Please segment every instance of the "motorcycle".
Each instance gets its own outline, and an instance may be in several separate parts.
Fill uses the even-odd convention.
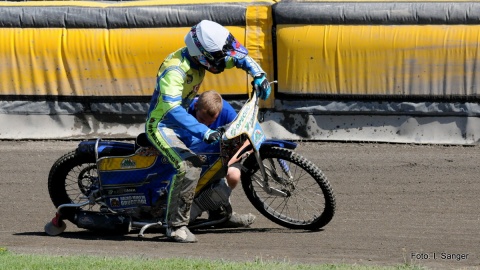
[[[50,197],[56,209],[56,216],[45,225],[45,232],[52,236],[61,234],[66,228],[65,220],[87,230],[126,234],[135,229],[139,229],[138,236],[142,237],[148,228],[167,228],[164,222],[169,185],[175,172],[174,168],[159,151],[150,144],[144,133],[138,135],[134,143],[119,141],[106,141],[101,139],[82,141],[75,150],[63,155],[53,164],[48,177],[48,189]],[[220,153],[197,153],[204,162],[201,177],[195,190],[194,205],[202,211],[219,210],[226,214],[214,220],[198,218],[190,221],[189,228],[213,228],[227,222],[232,213],[230,204],[221,199],[218,192],[219,180],[212,176],[224,169],[231,157],[242,158],[241,181],[244,192],[251,204],[264,216],[276,224],[292,229],[319,230],[331,221],[335,212],[335,198],[331,186],[323,172],[314,164],[294,151],[297,144],[291,141],[267,139],[258,120],[259,100],[255,88],[250,97],[242,107],[233,122],[221,128]],[[239,147],[244,139],[250,141],[247,147]]]

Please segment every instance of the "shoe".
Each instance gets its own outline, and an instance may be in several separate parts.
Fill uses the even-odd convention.
[[[233,211],[232,215],[229,220],[228,220],[224,223],[218,225],[217,227],[222,228],[240,228],[244,227],[246,228],[250,226],[255,221],[256,217],[256,216],[250,213],[248,214],[238,214],[234,212]]]
[[[238,227],[248,227],[252,224],[253,224],[256,218],[256,216],[250,213],[246,214],[238,214],[234,212],[233,212],[231,217],[226,223],[227,226]]]
[[[167,228],[166,235],[171,239],[177,242],[184,243],[194,243],[198,241],[194,234],[192,234],[186,226],[180,226],[182,227]]]

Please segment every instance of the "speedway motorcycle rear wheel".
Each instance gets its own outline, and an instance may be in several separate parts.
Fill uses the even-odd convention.
[[[82,155],[72,151],[59,158],[53,165],[50,171],[48,179],[48,189],[50,197],[56,208],[63,204],[76,204],[84,202],[88,200],[87,197],[93,186],[98,186],[98,176],[95,158],[87,155]],[[74,217],[76,208],[68,208],[70,207],[62,209],[61,215],[75,224]],[[93,210],[91,205],[86,205],[84,210]]]
[[[271,189],[265,191],[262,174],[253,155],[245,161],[241,177],[244,191],[249,200],[257,210],[270,220],[284,227],[294,229],[317,230],[329,223],[333,218],[335,211],[335,199],[332,188],[323,172],[314,164],[292,150],[276,147],[266,147],[260,149],[260,155],[268,176],[268,185]]]

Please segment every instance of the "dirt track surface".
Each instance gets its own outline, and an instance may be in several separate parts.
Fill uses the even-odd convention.
[[[249,229],[202,230],[196,233],[199,243],[193,244],[181,244],[170,242],[161,233],[146,233],[145,238],[138,238],[136,233],[123,236],[106,236],[79,229],[67,221],[67,229],[62,235],[54,237],[44,234],[44,225],[54,216],[55,210],[50,200],[47,189],[47,177],[51,166],[58,157],[76,147],[78,141],[0,141],[0,218],[0,246],[18,253],[62,254],[80,254],[110,256],[141,256],[157,258],[174,257],[189,257],[243,261],[257,260],[315,264],[334,263],[377,265],[395,265],[409,263],[435,269],[480,268],[480,146],[467,147],[457,146],[426,146],[379,144],[301,143],[297,151],[320,167],[327,176],[334,190],[337,201],[337,211],[331,223],[319,232],[289,230],[272,223],[260,215],[246,199],[241,188],[236,189],[232,198],[234,209],[238,212],[251,212],[257,215],[257,221]]]

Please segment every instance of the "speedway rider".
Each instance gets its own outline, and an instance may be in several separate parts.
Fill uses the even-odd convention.
[[[177,171],[170,184],[167,203],[166,223],[167,227],[166,233],[168,237],[178,242],[197,242],[196,238],[187,227],[190,217],[190,210],[194,196],[195,188],[199,179],[201,170],[201,160],[187,147],[179,134],[183,130],[188,130],[190,134],[208,143],[216,143],[220,138],[220,133],[199,122],[191,115],[186,110],[197,93],[205,75],[205,69],[214,74],[222,73],[225,68],[237,67],[247,71],[254,79],[253,83],[258,86],[260,98],[264,100],[268,98],[271,90],[266,74],[258,64],[248,55],[248,51],[233,37],[226,28],[213,21],[204,20],[192,27],[185,37],[186,46],[170,54],[161,65],[157,74],[157,83],[151,101],[146,123],[146,133],[149,140],[168,160]]]

